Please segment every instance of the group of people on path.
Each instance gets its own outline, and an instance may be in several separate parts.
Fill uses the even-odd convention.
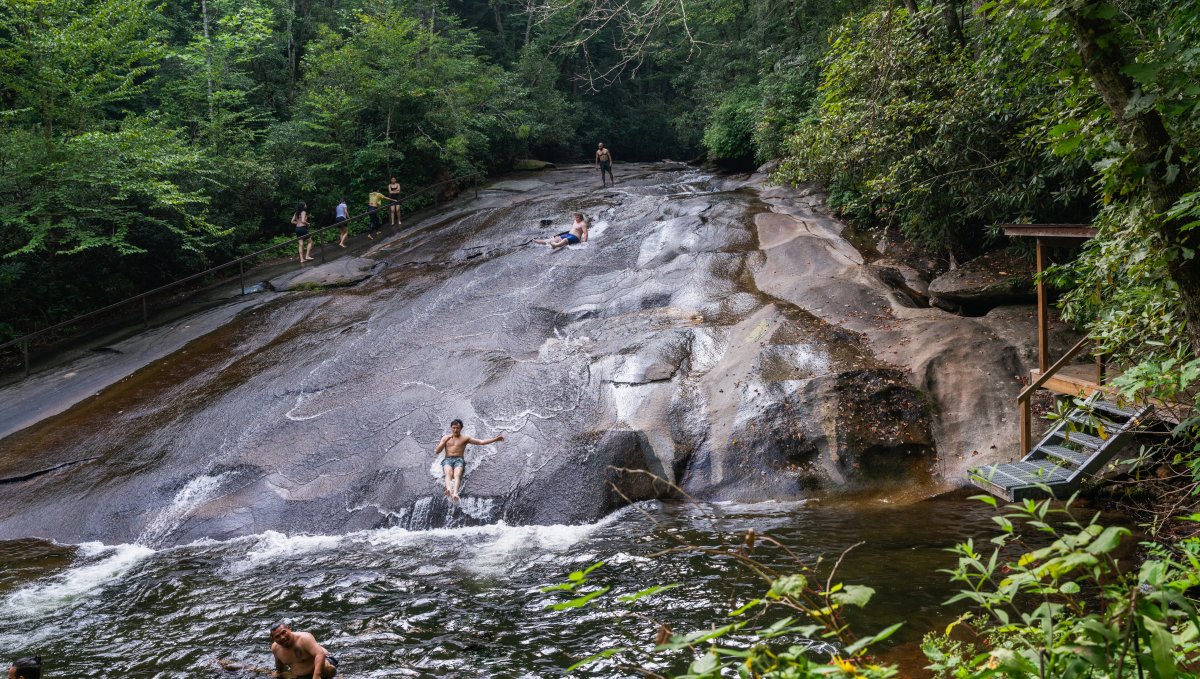
[[[386,195],[377,191],[372,191],[368,197],[368,212],[370,223],[370,228],[367,234],[367,239],[374,240],[374,235],[382,232],[383,225],[379,210],[386,201],[389,205],[389,226],[401,226],[400,203],[401,186],[394,176],[388,183]],[[309,218],[307,205],[303,200],[297,203],[291,220],[298,243],[298,256],[301,264],[313,260],[311,254],[313,240],[309,233]],[[335,224],[339,224],[339,247],[345,248],[349,232],[348,223],[350,218],[349,207],[344,197],[335,208]]]
[[[388,182],[386,195],[378,191],[369,192],[367,211],[371,225],[366,238],[373,240],[375,234],[381,233],[383,227],[379,211],[384,203],[388,202],[389,226],[401,226],[399,199],[401,186],[394,176]],[[304,200],[296,204],[291,220],[298,243],[298,254],[301,265],[314,259],[311,255],[313,240],[309,233],[308,208]],[[575,222],[571,229],[548,239],[534,239],[537,243],[550,245],[552,249],[587,241],[587,224],[580,213],[575,213]],[[602,186],[607,186],[606,179],[615,185],[612,169],[613,158],[611,152],[603,143],[599,143],[594,158],[595,164],[600,170]],[[340,224],[338,246],[345,249],[349,231],[348,223],[350,216],[347,201],[343,197],[335,208],[335,224]]]

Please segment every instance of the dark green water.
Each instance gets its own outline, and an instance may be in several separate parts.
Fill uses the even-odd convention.
[[[289,617],[342,658],[343,676],[555,677],[575,660],[611,645],[629,645],[620,628],[652,647],[654,628],[626,617],[621,624],[600,609],[550,611],[547,605],[569,598],[540,588],[565,580],[569,572],[604,560],[592,579],[623,595],[653,584],[683,582],[684,587],[630,606],[683,632],[725,623],[727,612],[763,592],[764,584],[727,559],[686,552],[647,558],[682,541],[715,547],[721,536],[736,543],[749,527],[780,540],[805,559],[834,558],[852,544],[864,542],[845,557],[839,580],[875,586],[878,594],[858,621],[868,632],[902,620],[908,623],[896,638],[898,656],[927,630],[943,625],[954,615],[939,606],[953,591],[941,569],[952,565],[952,556],[943,550],[961,539],[991,534],[993,509],[977,502],[951,496],[900,507],[881,502],[696,506],[652,503],[626,509],[597,524],[582,526],[493,526],[413,532],[397,528],[330,536],[290,536],[274,533],[156,550],[134,545],[61,546],[30,540],[0,543],[0,651],[12,655],[39,652],[49,663],[48,677],[246,677],[263,675],[220,670],[216,661],[226,659],[264,668],[270,666],[267,629],[274,619]],[[592,676],[628,676],[612,665],[597,667]],[[761,548],[756,555],[768,562],[783,563],[782,554]],[[663,659],[680,667],[682,656]]]

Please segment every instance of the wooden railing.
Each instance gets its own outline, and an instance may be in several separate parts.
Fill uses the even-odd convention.
[[[1033,394],[1074,358],[1083,352],[1090,342],[1090,338],[1085,337],[1070,349],[1056,362],[1040,374],[1038,378],[1022,390],[1018,397],[1018,402],[1020,417],[1020,451],[1022,456],[1029,452],[1032,444],[1032,412],[1031,399]]]
[[[58,331],[67,330],[82,321],[110,314],[116,310],[136,303],[141,305],[142,327],[149,327],[150,312],[148,302],[150,297],[181,286],[187,283],[236,266],[242,294],[246,294],[245,277],[247,263],[254,264],[264,255],[285,247],[296,248],[296,240],[292,238],[221,264],[93,311],[24,335],[0,344],[0,351],[15,347],[19,348],[23,365],[23,377],[28,377],[31,371],[30,351],[32,340]],[[476,180],[487,175],[477,171],[461,175],[426,186],[402,196],[401,201],[410,200],[449,183],[456,183],[466,179]],[[345,226],[350,222],[368,217],[368,212],[352,216],[347,220],[311,230],[309,236],[315,237],[321,233]],[[319,257],[325,262],[325,242],[319,243]],[[435,192],[433,203],[437,207],[438,197]],[[382,208],[381,216],[387,217],[386,209]],[[476,182],[476,196],[479,189]]]

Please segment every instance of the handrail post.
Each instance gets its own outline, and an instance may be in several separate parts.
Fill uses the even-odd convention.
[[[244,279],[244,266],[243,262],[239,260],[239,281],[241,288],[241,296],[246,294]]]
[[[142,300],[142,305],[143,327],[148,329],[148,314],[147,297],[143,295]]]
[[[1039,237],[1036,241],[1036,259],[1037,281],[1036,286],[1037,298],[1038,344],[1039,370],[1044,373],[1049,367],[1048,307],[1047,291],[1044,279],[1045,259],[1043,240]]]
[[[22,348],[24,367],[24,373],[23,377],[28,377],[30,373],[29,346],[29,340],[27,337],[22,343]]]
[[[1032,435],[1031,428],[1032,411],[1030,398],[1019,398],[1019,418],[1020,440],[1019,456],[1022,457],[1030,452]]]
[[[1106,364],[1103,355],[1099,353],[1095,354],[1096,378],[1096,383],[1103,386],[1106,375]]]

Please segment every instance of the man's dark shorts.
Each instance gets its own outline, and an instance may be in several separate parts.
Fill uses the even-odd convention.
[[[566,240],[568,244],[572,245],[579,244],[580,240],[578,236],[569,232],[564,232],[557,237],[561,238]]]
[[[446,456],[443,461],[443,467],[460,468],[464,468],[465,464],[464,457],[460,456]]]
[[[600,161],[600,168],[602,172],[607,171],[611,173],[611,161]]]

